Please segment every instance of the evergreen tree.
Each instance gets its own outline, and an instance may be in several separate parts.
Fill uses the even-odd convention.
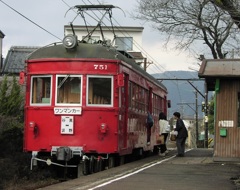
[[[20,87],[18,84],[15,76],[13,76],[13,80],[9,83],[7,82],[9,81],[7,76],[5,76],[0,86],[0,115],[7,116],[11,116],[15,117],[22,116],[23,100],[23,96],[22,96]]]
[[[208,129],[210,134],[214,134],[214,96],[216,95],[212,96],[208,106]]]
[[[21,90],[19,84],[18,84],[15,76],[13,76],[12,86],[11,91],[8,97],[7,108],[7,115],[15,116],[19,116],[20,113],[21,115],[22,107],[23,97],[21,93]]]
[[[9,88],[7,78],[7,76],[5,76],[0,86],[0,115],[6,115],[7,105],[8,100],[7,93]]]

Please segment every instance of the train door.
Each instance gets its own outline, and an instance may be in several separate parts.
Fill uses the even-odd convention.
[[[153,103],[152,104],[153,98],[152,89],[150,86],[149,90],[148,101],[149,102],[148,106],[148,110],[150,113],[151,115],[153,110],[152,108],[154,106],[152,105]],[[151,127],[147,127],[147,143],[149,144],[151,140]]]
[[[122,87],[120,87],[120,102],[118,103],[120,103],[119,107],[120,105],[119,126],[120,131],[119,144],[119,148],[124,149],[128,148],[127,147],[127,133],[128,109],[128,84],[129,76],[126,74],[124,74],[124,83]]]
[[[149,97],[148,103],[149,101],[148,107],[148,111],[152,114],[153,109],[152,111],[152,105],[153,97],[151,96],[153,96],[152,92],[152,88],[149,88],[149,94],[148,99]]]

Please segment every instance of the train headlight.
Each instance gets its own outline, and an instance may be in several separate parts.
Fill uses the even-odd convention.
[[[105,134],[107,131],[107,124],[106,123],[102,123],[100,126],[100,132]]]
[[[34,128],[36,125],[36,123],[32,121],[30,123],[29,121],[29,126],[30,128]]]
[[[72,49],[76,47],[77,45],[77,36],[69,34],[70,35],[66,35],[63,40],[63,44],[65,48],[70,49]]]

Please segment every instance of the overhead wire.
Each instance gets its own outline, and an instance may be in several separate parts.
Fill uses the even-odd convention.
[[[9,5],[2,0],[0,0],[1,2],[15,12],[21,16],[35,25],[49,34],[56,38],[60,40],[63,40],[52,33],[41,26],[24,15]]]
[[[63,40],[46,29],[35,22],[18,11],[6,3],[2,0],[0,0],[2,3],[15,12],[33,24],[46,32],[52,36],[60,40]],[[134,45],[142,51],[140,52],[144,52],[145,54],[146,55],[152,59],[155,63],[159,63],[155,60],[154,59],[149,53],[148,55],[148,52],[144,49],[133,39]],[[162,66],[158,64],[154,64],[155,67],[162,72],[163,72],[167,71],[169,74],[169,71],[168,71]],[[119,28],[115,26],[119,32],[121,32],[126,38],[126,33],[129,37],[130,36],[128,32],[126,30],[124,34]],[[122,27],[117,21],[113,18],[114,21],[121,27]],[[66,5],[70,7],[64,0],[62,0]],[[102,23],[106,26],[107,26],[104,22]],[[89,1],[92,5],[92,3],[88,0],[88,3]],[[174,78],[176,78],[175,75],[174,76],[173,74]],[[86,4],[83,0],[82,1]],[[179,84],[174,83],[177,85]],[[166,75],[166,73],[163,74]],[[90,16],[92,15],[87,15]],[[90,25],[89,22],[88,24]],[[180,94],[179,95],[180,97]]]
[[[133,39],[133,42],[134,44],[140,51],[145,53],[145,55],[146,55],[152,59],[154,63],[155,62],[157,63],[157,61],[152,58],[152,57],[146,50],[142,48],[142,46],[138,44],[138,42]],[[115,21],[117,20],[113,18],[113,20],[121,27],[121,31],[116,25],[115,27],[124,37],[128,37],[125,35],[127,34],[129,38],[130,37],[132,36],[126,31],[124,31],[123,27],[117,22],[119,21]],[[158,70],[161,72],[165,72],[167,70],[162,66],[160,65],[160,68],[159,65],[159,64],[155,64],[154,65],[157,69]],[[92,2],[88,0],[87,0],[91,5],[92,3]],[[127,44],[123,41],[124,44],[128,46],[128,44]],[[85,5],[87,4],[83,1],[85,0],[82,0]],[[97,16],[94,12],[92,13],[96,16]],[[103,24],[107,27],[107,26],[104,22]],[[99,4],[101,3],[97,0]],[[109,20],[107,17],[106,19],[109,21]],[[166,75],[166,73],[163,74]],[[123,31],[125,32],[122,32]]]
[[[121,26],[121,31],[116,25],[115,27],[124,37],[128,37],[125,35],[132,36],[126,31],[124,31],[123,27],[113,18],[113,19],[119,26],[120,28]],[[157,61],[152,58],[145,49],[143,49],[141,45],[139,45],[133,38],[133,42],[134,42],[136,47],[142,52],[142,51],[151,58],[157,63]],[[180,100],[182,103],[182,99],[179,89],[179,85],[178,81],[171,81],[175,86],[176,84],[177,89],[178,89],[177,91],[179,95]],[[166,70],[163,66],[159,66],[163,68],[163,70],[160,69],[158,65],[154,64],[154,66],[157,66],[155,67],[161,71],[159,72],[164,72],[163,74],[167,77],[168,77],[164,71],[166,71]],[[105,25],[106,29],[107,27],[109,31],[110,30],[112,29],[108,27],[107,24],[105,24],[102,20],[102,24]],[[95,16],[95,17],[99,19],[98,15],[93,11],[92,12]],[[61,0],[69,7],[71,7],[63,0]],[[177,79],[178,78],[174,75],[170,73],[173,77]],[[87,3],[83,0],[81,1],[86,5]],[[93,5],[91,1],[88,0],[88,2],[92,5]],[[122,42],[126,45],[129,45],[124,42]],[[99,12],[102,14],[100,10]],[[93,17],[89,15],[91,18]],[[98,3],[100,4],[99,0]],[[109,21],[108,17],[107,20]],[[122,32],[123,30],[124,32]]]
[[[147,51],[144,49],[133,39],[134,43],[135,41],[136,48],[137,46],[140,50],[141,51],[145,52],[145,54],[149,56],[151,58],[157,63],[157,61],[152,58],[151,55],[149,55]],[[182,97],[180,93],[179,86],[179,85],[178,81],[171,81],[175,86],[176,84],[177,89],[179,90],[177,90],[181,103],[182,101]],[[122,33],[124,37],[125,36],[126,38],[126,33],[129,37],[130,35],[126,30],[124,34],[122,31],[123,30],[121,30],[117,27],[116,27],[118,31]],[[154,64],[154,66],[162,72],[162,70],[160,69],[158,64]],[[121,25],[113,18],[113,19],[121,28]],[[169,74],[171,75],[175,78],[177,78],[176,76],[171,73]],[[160,65],[161,68],[162,66],[163,70],[167,71],[166,70],[163,66]],[[167,77],[168,77],[165,72],[163,74]],[[87,1],[92,4],[89,0]],[[85,4],[87,4],[83,1],[85,0],[82,0]],[[95,16],[97,15],[94,12]],[[98,3],[100,4],[99,0]],[[106,24],[105,25],[106,27]]]
[[[135,46],[139,48],[142,53],[142,51],[151,58],[157,63],[157,61],[152,58],[151,55],[149,55],[147,51],[144,49],[133,39],[134,43],[135,41]],[[179,89],[179,85],[178,81],[171,81],[172,83],[176,85],[178,94],[179,96],[180,102],[183,102],[181,94]],[[126,37],[126,33],[129,37],[130,35],[126,30],[124,34],[122,31],[123,30],[121,30],[117,27],[116,27],[118,31],[122,33],[122,35]],[[158,66],[158,65],[154,64],[158,70],[159,69],[162,73],[162,71]],[[117,21],[113,18],[114,21],[121,27],[122,27]],[[170,73],[174,78],[178,78],[176,76]],[[166,72],[166,70],[163,66],[159,65],[164,69]],[[91,4],[93,4],[90,1],[90,0],[87,1]],[[97,16],[94,12],[92,13],[96,16]],[[81,0],[85,3],[85,5],[87,4],[83,1],[85,0]],[[104,22],[103,24],[106,26],[107,26]],[[97,0],[99,4],[101,3]],[[164,71],[164,75],[166,75],[166,74]],[[108,18],[107,20],[109,20]]]

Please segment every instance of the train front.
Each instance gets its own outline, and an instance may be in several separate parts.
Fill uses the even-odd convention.
[[[65,167],[74,157],[83,158],[87,160],[99,160],[107,158],[111,153],[117,153],[119,148],[117,135],[118,133],[118,125],[119,111],[118,106],[119,102],[118,97],[119,93],[118,89],[119,81],[119,66],[114,51],[100,45],[90,44],[78,43],[73,47],[68,48],[62,44],[58,45],[54,44],[50,46],[41,48],[31,54],[26,61],[26,91],[24,145],[25,152],[32,152],[32,166],[38,161],[42,161],[48,164],[55,164]],[[79,163],[79,159],[75,159],[77,162],[73,164]],[[58,160],[56,164],[52,159]],[[42,159],[46,157],[51,159]],[[60,165],[58,161],[63,162]]]

